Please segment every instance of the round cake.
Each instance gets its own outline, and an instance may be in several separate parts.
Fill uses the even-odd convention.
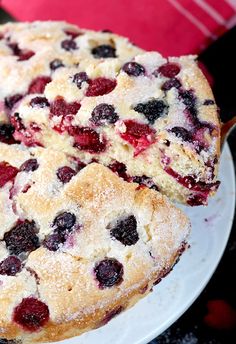
[[[2,100],[2,118],[12,123],[7,131],[14,131],[14,139],[29,147],[39,146],[63,152],[78,159],[84,164],[95,161],[108,167],[128,182],[135,182],[156,189],[173,200],[192,206],[206,204],[210,195],[214,194],[219,185],[217,178],[220,149],[220,123],[215,102],[209,85],[198,67],[194,56],[164,58],[156,52],[144,52],[134,46],[125,39],[108,32],[97,33],[79,29],[66,23],[48,22],[37,22],[29,24],[8,24],[1,27],[0,74],[3,84],[0,96]]]
[[[210,87],[197,65],[195,56],[163,58],[158,52],[145,52],[124,38],[107,31],[97,32],[82,29],[64,22],[35,22],[31,23],[10,23],[0,26],[0,75],[2,82],[0,90],[0,335],[0,343],[17,344],[52,342],[72,337],[101,326],[148,294],[152,289],[173,267],[187,246],[190,224],[184,213],[173,205],[168,199],[193,206],[205,204],[218,188],[217,176],[220,150],[220,123],[215,102]]]

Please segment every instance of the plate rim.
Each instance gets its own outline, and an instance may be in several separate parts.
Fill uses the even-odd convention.
[[[228,142],[225,143],[224,150],[224,154],[229,156],[230,163],[231,167],[230,169],[230,173],[232,180],[232,184],[234,192],[233,193],[233,205],[231,209],[230,215],[228,235],[226,237],[217,260],[215,262],[213,269],[211,269],[202,281],[202,282],[198,289],[195,290],[195,292],[190,299],[189,298],[183,308],[178,312],[176,312],[173,316],[168,318],[158,329],[154,330],[143,338],[142,338],[134,344],[147,344],[154,339],[160,335],[182,316],[191,306],[200,295],[207,285],[211,279],[217,268],[221,260],[226,248],[231,233],[232,227],[234,220],[234,216],[236,213],[235,205],[236,207],[236,194],[235,190],[236,184],[235,172],[236,170],[234,164],[233,158]]]
[[[191,296],[187,298],[186,302],[181,303],[183,306],[176,311],[170,316],[163,320],[159,325],[154,327],[147,333],[143,333],[139,338],[135,338],[135,340],[130,343],[141,344],[146,344],[148,343],[160,335],[168,328],[185,313],[188,308],[192,305],[202,292],[210,280],[212,276],[216,270],[223,255],[230,236],[231,231],[234,218],[236,200],[235,183],[236,185],[235,170],[232,154],[229,147],[227,142],[224,147],[222,155],[223,155],[227,162],[227,173],[230,187],[234,188],[231,196],[232,200],[228,215],[226,234],[222,241],[217,259],[213,261],[211,265],[211,269],[204,275],[199,284],[198,288],[195,288]],[[85,333],[81,336],[77,336],[60,341],[52,343],[53,344],[77,344],[77,340],[79,339],[80,344],[84,344],[87,343],[87,337],[83,337],[83,335],[89,335],[89,333],[94,331],[90,331]],[[88,341],[92,344],[96,341]],[[98,338],[99,341],[102,338]],[[110,323],[114,322],[112,320]]]

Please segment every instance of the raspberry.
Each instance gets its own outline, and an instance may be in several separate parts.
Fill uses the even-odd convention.
[[[52,103],[50,107],[50,112],[55,116],[65,116],[71,114],[75,115],[77,113],[81,106],[80,103],[76,102],[68,103],[65,101],[63,97],[59,97],[59,95]]]
[[[179,65],[176,63],[174,63],[168,62],[159,67],[157,71],[165,77],[169,78],[173,78],[179,73],[181,69]],[[156,76],[156,72],[154,72],[155,74]]]
[[[5,162],[0,162],[0,188],[4,186],[7,182],[12,181],[14,181],[14,179],[19,171],[18,170],[18,169]]]
[[[74,127],[72,133],[73,136],[75,141],[74,146],[81,150],[87,151],[91,153],[99,153],[104,151],[106,147],[106,142],[103,140],[101,140],[99,134],[94,130],[88,127]]]
[[[40,93],[40,94],[44,93],[45,88],[48,83],[51,82],[51,78],[47,76],[41,76],[36,78],[35,78],[31,83],[28,90],[28,94]]]
[[[155,142],[155,130],[145,124],[139,123],[133,120],[125,120],[124,123],[126,127],[126,131],[124,133],[120,133],[120,135],[123,139],[131,144],[135,149],[135,156],[136,156],[140,153],[148,148],[151,144]]]
[[[97,96],[101,96],[109,93],[113,91],[113,90],[116,86],[116,80],[113,80],[102,77],[100,77],[89,81],[89,86],[86,92],[86,96],[91,97]]]
[[[33,297],[27,297],[29,298],[24,298],[21,302],[15,309],[13,315],[13,321],[17,323],[19,325],[23,327],[23,329],[32,332],[39,330],[41,328],[48,322],[49,318],[49,310],[47,305],[41,301]]]

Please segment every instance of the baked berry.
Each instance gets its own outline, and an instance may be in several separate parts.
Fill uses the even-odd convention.
[[[97,96],[101,96],[109,93],[113,91],[117,84],[116,80],[109,79],[102,77],[100,77],[89,81],[89,86],[86,92],[86,96],[91,97]]]
[[[136,244],[139,239],[139,236],[137,230],[137,221],[134,215],[131,215],[117,221],[113,227],[110,223],[107,228],[110,229],[110,234],[112,238],[114,238],[119,241],[124,245],[126,246],[130,246]]]
[[[73,176],[74,176],[78,173],[70,167],[68,166],[64,166],[60,168],[57,171],[57,176],[60,181],[64,184],[69,182]]]
[[[70,229],[75,225],[76,219],[75,215],[69,212],[65,212],[60,214],[54,219],[53,225],[54,227],[59,228],[66,229]]]
[[[17,56],[19,55],[20,51],[20,49],[17,43],[12,42],[7,44],[10,49],[11,49],[13,54]]]
[[[25,49],[20,49],[17,43],[8,43],[8,47],[11,48],[12,51],[14,55],[18,56],[18,61],[22,61],[30,59],[35,53],[33,51]]]
[[[34,135],[38,133],[42,130],[41,129],[36,123],[32,122],[28,125],[27,130],[23,123],[22,119],[19,114],[20,113],[13,113],[10,117],[11,122],[14,127],[15,127],[14,138],[19,141],[30,147],[35,146],[39,146],[43,147],[42,143],[38,140],[36,139],[36,135]]]
[[[82,85],[84,82],[88,83],[89,79],[89,78],[86,72],[78,72],[80,73],[76,73],[73,77],[72,82],[75,83],[78,88],[81,89]]]
[[[36,234],[37,229],[34,221],[31,222],[27,220],[25,220],[25,221],[18,224],[8,232],[4,234],[4,238],[6,245],[7,248],[11,254],[13,254],[17,255],[23,252],[30,252],[35,250],[40,246],[39,243],[39,239],[37,235]]]
[[[6,108],[9,108],[7,109],[12,110],[14,106],[15,106],[17,102],[21,100],[23,97],[24,96],[20,94],[16,94],[5,98],[5,100],[4,100]]]
[[[179,93],[179,95],[183,102],[186,106],[187,108],[191,108],[191,107],[195,106],[195,104],[196,100],[195,95],[194,95],[192,90],[180,90]]]
[[[22,267],[21,262],[21,260],[17,257],[13,256],[9,256],[1,262],[0,263],[0,275],[3,275],[14,276],[19,272],[20,272]]]
[[[75,115],[77,113],[81,106],[80,103],[76,102],[68,103],[65,101],[63,97],[58,96],[51,104],[50,107],[50,112],[55,116],[65,116],[71,114]]]
[[[114,258],[106,258],[95,265],[94,271],[96,278],[99,283],[99,287],[102,288],[111,287],[115,285],[117,285],[121,283],[123,279],[123,267],[121,263],[117,260]]]
[[[91,51],[92,55],[96,58],[115,58],[116,56],[116,49],[110,45],[104,44],[93,48]]]
[[[120,133],[120,135],[123,139],[131,144],[135,149],[135,156],[136,156],[143,151],[148,148],[151,144],[155,142],[155,130],[150,127],[149,125],[145,124],[139,123],[133,120],[125,120],[124,123],[126,127],[126,131],[124,133]]]
[[[179,89],[182,85],[180,81],[176,78],[172,78],[172,79],[165,81],[161,88],[164,91],[168,91],[172,88],[174,88]]]
[[[213,183],[207,183],[202,181],[198,181],[196,176],[192,175],[182,176],[177,172],[172,169],[171,167],[165,166],[164,168],[165,172],[166,172],[174,178],[175,178],[177,182],[186,188],[190,190],[194,191],[203,195],[205,194],[205,198],[206,200],[209,193],[209,192],[217,190],[220,184],[219,180]]]
[[[186,129],[182,127],[174,127],[168,131],[172,132],[175,136],[176,136],[184,141],[189,142],[191,142],[193,138],[192,134],[191,133],[191,132]]]
[[[106,33],[111,33],[113,32],[109,29],[104,29],[99,32]]]
[[[114,173],[115,173],[120,177],[124,179],[125,181],[129,181],[130,178],[129,177],[127,173],[127,169],[126,165],[118,161],[115,161],[108,166]]]
[[[214,100],[210,99],[206,99],[203,103],[203,105],[207,106],[212,105],[216,104],[215,103]]]
[[[165,77],[169,78],[173,78],[178,74],[179,74],[181,68],[180,67],[177,63],[174,63],[168,62],[159,67],[157,71],[159,73]],[[155,74],[157,73],[155,72],[154,72]]]
[[[139,184],[140,185],[142,185],[154,190],[159,191],[159,190],[158,186],[154,183],[152,179],[144,175],[142,176],[134,176],[132,179],[132,181]]]
[[[0,124],[0,142],[4,142],[5,143],[10,144],[15,142],[13,136],[15,129],[11,124],[7,124],[3,123],[4,124]]]
[[[94,130],[88,127],[74,127],[72,133],[72,134],[74,138],[74,147],[78,148],[78,149],[86,151],[92,153],[99,153],[105,151],[106,147],[106,143],[104,139],[100,139],[99,133],[98,133]]]
[[[58,123],[54,123],[53,121],[52,126],[53,130],[54,130],[61,134],[68,130],[68,128],[72,126],[72,122],[74,118],[74,115],[65,115],[67,116],[62,116]],[[49,118],[51,119],[53,117],[50,113]]]
[[[179,90],[179,96],[180,98],[183,102],[186,107],[186,109],[189,113],[191,115],[191,119],[194,125],[197,125],[199,122],[197,115],[198,113],[196,105],[196,98],[192,90]]]
[[[39,330],[41,328],[48,322],[49,318],[49,310],[47,305],[41,301],[33,297],[28,297],[23,299],[19,305],[14,309],[13,317],[13,321],[20,325],[24,330],[32,332]]]
[[[18,172],[19,172],[18,169],[12,166],[6,162],[0,162],[0,188],[4,186],[7,182],[12,181],[14,181],[15,178]]]
[[[42,76],[35,78],[31,83],[28,90],[28,94],[33,94],[37,93],[41,94],[44,93],[45,88],[48,83],[51,82],[51,78],[47,76]]]
[[[128,62],[124,64],[122,68],[123,71],[130,76],[134,76],[136,77],[145,74],[145,68],[140,64],[136,62]]]
[[[32,98],[30,102],[30,106],[34,108],[34,107],[39,108],[49,107],[50,105],[46,97],[41,97],[37,96],[39,97]]]
[[[43,242],[43,246],[49,250],[50,251],[56,251],[65,243],[66,239],[66,238],[64,234],[65,233],[61,233],[57,232],[52,234],[48,236],[47,236]]]
[[[64,29],[65,34],[69,36],[73,39],[74,39],[82,34],[81,32],[75,31],[70,29],[66,29],[65,31]]]
[[[44,247],[51,251],[57,251],[66,241],[70,232],[72,231],[74,226],[76,222],[76,218],[74,214],[68,212],[64,212],[64,213],[58,215],[55,219],[53,223],[54,231],[54,233],[46,237],[43,243]]]
[[[196,206],[205,205],[207,202],[207,195],[203,194],[198,194],[194,195],[191,195],[187,200],[187,204],[191,206]]]
[[[95,125],[100,126],[110,124],[114,124],[119,118],[119,117],[115,111],[115,109],[113,105],[105,104],[107,103],[103,103],[98,105],[93,109],[91,116],[91,119],[90,119]]]
[[[65,39],[67,40],[63,40],[61,43],[61,46],[64,50],[69,51],[75,50],[78,49],[76,42],[72,39]]]
[[[19,56],[18,59],[18,61],[22,61],[29,60],[31,57],[35,55],[35,52],[34,52],[30,50],[23,49],[18,56]]]
[[[150,124],[154,124],[155,121],[160,117],[167,114],[168,107],[164,101],[162,100],[154,99],[144,103],[140,103],[135,106],[134,109],[136,112],[141,113],[146,117]]]
[[[20,170],[21,171],[29,172],[33,171],[32,172],[38,169],[39,165],[37,159],[30,159],[26,161],[21,165]]]
[[[50,69],[53,71],[54,71],[59,68],[64,67],[64,65],[61,59],[57,58],[57,59],[52,60],[49,65]]]
[[[12,114],[10,118],[11,121],[13,126],[14,126],[15,130],[18,131],[24,130],[26,129],[23,123],[22,119],[19,114],[19,113],[16,112]]]

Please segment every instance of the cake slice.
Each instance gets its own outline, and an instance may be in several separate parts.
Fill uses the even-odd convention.
[[[198,67],[194,56],[172,57],[166,59],[156,52],[143,52],[124,39],[109,33],[95,33],[72,28],[78,32],[72,35],[69,24],[61,23],[36,22],[31,24],[12,24],[2,28],[5,32],[5,46],[7,41],[19,42],[21,48],[36,53],[24,62],[16,57],[9,48],[0,59],[5,106],[12,127],[7,127],[8,133],[12,129],[15,140],[23,142],[27,146],[41,146],[65,152],[84,164],[95,161],[108,167],[127,181],[138,183],[160,191],[171,199],[191,206],[207,204],[209,196],[214,194],[219,185],[217,178],[220,149],[220,123],[215,102],[209,85]],[[64,49],[62,42],[68,35],[76,48],[68,51]],[[60,68],[50,69],[52,58],[59,58],[61,62]],[[36,70],[41,70],[41,79],[35,79]],[[20,95],[20,99],[14,95],[16,87]],[[9,71],[9,59],[12,64],[12,72]],[[9,100],[14,99],[14,107]]]
[[[0,237],[0,303],[1,313],[0,318],[1,336],[8,339],[17,339],[27,343],[55,341],[74,336],[103,325],[113,317],[131,306],[152,290],[153,285],[161,280],[172,268],[185,248],[190,226],[187,217],[161,194],[135,183],[128,183],[124,181],[106,167],[94,162],[81,169],[75,161],[61,152],[38,148],[26,149],[20,145],[7,145],[1,142],[0,147]]]

